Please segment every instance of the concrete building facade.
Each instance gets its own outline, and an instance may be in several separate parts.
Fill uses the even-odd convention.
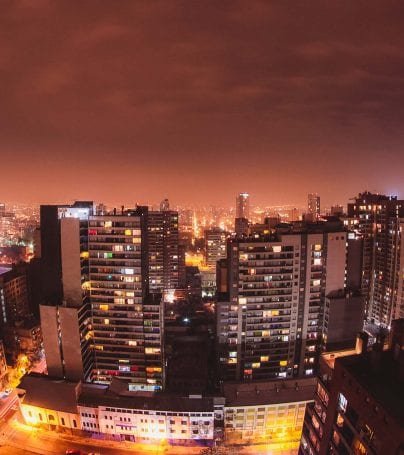
[[[245,381],[306,376],[314,374],[318,356],[326,335],[326,314],[325,297],[332,292],[345,289],[346,233],[340,223],[299,224],[279,227],[274,235],[230,240],[228,246],[228,299],[217,302],[217,331],[222,379]]]

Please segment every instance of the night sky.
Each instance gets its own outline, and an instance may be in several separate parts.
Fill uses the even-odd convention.
[[[51,202],[65,202],[78,198],[116,203],[157,202],[166,196],[175,204],[233,205],[236,192],[250,191],[253,204],[306,203],[306,192],[319,191],[324,203],[345,202],[363,189],[404,195],[404,3],[385,1],[313,1],[165,1],[83,0],[77,1],[2,0],[0,7],[0,200]]]

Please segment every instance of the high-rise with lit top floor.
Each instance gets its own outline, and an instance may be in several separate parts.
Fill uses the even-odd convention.
[[[249,194],[244,192],[238,195],[236,199],[236,218],[244,218],[249,219]]]
[[[49,375],[74,380],[89,378],[93,363],[92,350],[90,344],[91,322],[91,311],[89,290],[88,247],[88,218],[93,212],[93,202],[77,202],[72,205],[43,205],[40,209],[41,248],[40,269],[41,280],[40,315],[44,347]]]
[[[46,305],[41,305],[41,320],[44,333],[44,345],[50,374],[71,379],[83,379],[108,384],[114,376],[128,381],[130,390],[159,390],[163,388],[162,333],[162,322],[161,295],[149,295],[148,207],[139,207],[133,210],[124,210],[96,215],[90,207],[75,206],[49,206],[41,208],[42,253],[43,270],[55,270],[46,289]]]

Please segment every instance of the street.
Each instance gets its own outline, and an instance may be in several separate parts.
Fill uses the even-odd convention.
[[[160,445],[110,441],[93,439],[31,427],[24,424],[18,419],[19,413],[11,409],[6,416],[6,421],[0,428],[0,455],[14,454],[19,455],[30,455],[34,454],[47,455],[64,455],[67,448],[81,450],[83,454],[94,453],[105,455],[119,454],[124,455],[186,455],[199,454],[203,448],[199,447],[171,446],[164,443]],[[276,450],[270,450],[266,444],[257,445],[235,446],[229,448],[229,453],[233,454],[254,455],[297,455],[297,449],[280,448]]]
[[[85,453],[94,452],[104,455],[111,455],[116,454],[129,455],[146,454],[155,455],[159,454],[174,455],[179,455],[198,454],[201,449],[197,447],[174,447],[165,445],[161,446],[144,444],[136,444],[124,442],[102,441],[93,440],[70,435],[57,433],[41,429],[33,429],[18,422],[14,416],[13,418],[2,426],[0,440],[0,454],[6,454],[14,453],[23,455],[28,454],[55,455],[60,455],[65,454],[66,449],[79,449]]]

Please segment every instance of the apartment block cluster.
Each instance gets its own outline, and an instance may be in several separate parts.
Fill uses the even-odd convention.
[[[180,242],[178,213],[170,209],[166,199],[155,212],[143,206],[108,211],[105,206],[83,201],[70,205],[42,206],[40,232],[35,255],[40,265],[40,315],[49,377],[26,376],[21,384],[23,414],[27,422],[115,439],[133,441],[154,439],[169,440],[173,443],[212,442],[272,444],[271,448],[287,444],[297,448],[303,427],[302,450],[311,455],[321,453],[303,425],[305,412],[313,408],[326,354],[355,349],[358,333],[368,329],[370,341],[391,328],[404,314],[403,275],[404,247],[402,233],[404,218],[403,202],[396,198],[364,192],[348,204],[348,213],[336,205],[328,215],[321,212],[319,194],[309,194],[307,212],[300,221],[282,223],[279,217],[266,217],[260,225],[249,222],[249,195],[243,192],[237,197],[234,233],[226,232],[218,227],[208,228],[204,234],[205,265],[209,274],[206,296],[215,295],[215,350],[217,354],[214,388],[205,394],[174,393],[166,387],[166,310],[175,295],[191,292],[185,265],[185,251]],[[55,395],[44,396],[52,389]]]

